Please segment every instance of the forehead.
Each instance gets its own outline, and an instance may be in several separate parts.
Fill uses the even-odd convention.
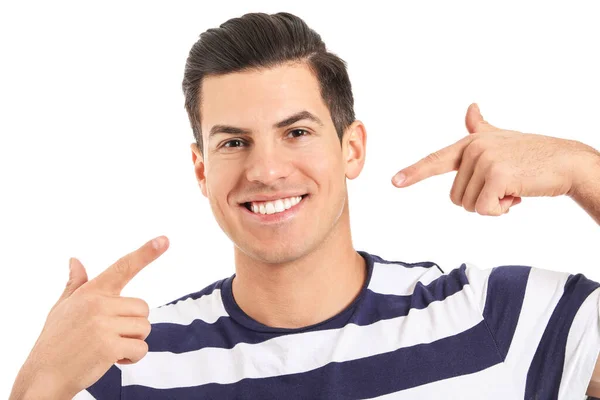
[[[274,123],[298,111],[306,110],[317,115],[323,121],[330,121],[329,112],[321,96],[318,81],[306,64],[288,64],[272,68],[226,74],[219,76],[210,76],[204,79],[202,86],[201,107],[202,130],[205,134],[215,124],[229,124],[242,127],[255,128],[270,126]]]

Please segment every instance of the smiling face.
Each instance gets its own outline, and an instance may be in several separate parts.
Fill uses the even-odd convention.
[[[262,70],[206,77],[203,81],[201,110],[204,154],[200,153],[195,142],[192,146],[196,175],[204,195],[208,198],[214,215],[221,228],[242,252],[253,259],[268,263],[283,263],[295,260],[311,252],[333,234],[350,235],[348,223],[340,224],[342,218],[348,219],[346,178],[354,179],[359,174],[364,162],[364,145],[367,137],[361,122],[356,120],[346,131],[341,145],[328,109],[321,96],[317,80],[306,64],[295,63]]]

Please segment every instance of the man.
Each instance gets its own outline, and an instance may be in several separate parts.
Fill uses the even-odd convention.
[[[359,176],[366,157],[366,128],[354,117],[351,87],[343,60],[328,52],[319,36],[294,15],[247,14],[204,32],[191,50],[186,65],[183,86],[186,107],[196,141],[191,147],[197,180],[221,228],[234,243],[236,274],[150,311],[143,300],[118,296],[133,275],[166,251],[168,243],[163,236],[128,255],[90,281],[82,264],[72,258],[70,279],[61,298],[51,310],[43,330],[17,378],[11,398],[145,399],[226,398],[385,398],[418,399],[444,397],[458,399],[569,399],[598,394],[600,372],[593,374],[600,347],[599,284],[584,277],[523,266],[500,266],[487,271],[465,264],[445,274],[432,262],[412,263],[389,261],[352,247],[346,180]],[[570,196],[600,224],[600,153],[580,142],[498,129],[484,121],[475,103],[467,110],[466,125],[470,135],[394,175],[393,184],[403,188],[434,175],[458,170],[451,192],[453,203],[483,215],[503,215],[524,196]]]

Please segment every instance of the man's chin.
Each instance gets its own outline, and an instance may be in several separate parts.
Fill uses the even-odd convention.
[[[262,246],[258,248],[246,249],[246,251],[242,250],[246,255],[258,262],[269,264],[285,264],[293,262],[305,255],[305,251],[297,246],[290,245],[288,246]]]

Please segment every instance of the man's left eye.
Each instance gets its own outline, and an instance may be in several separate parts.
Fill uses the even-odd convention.
[[[295,129],[291,131],[287,135],[292,134],[292,136],[296,137],[305,136],[306,136],[310,133],[306,130],[302,129]],[[299,133],[297,132],[303,133],[305,134],[300,134],[298,135],[293,133]]]

